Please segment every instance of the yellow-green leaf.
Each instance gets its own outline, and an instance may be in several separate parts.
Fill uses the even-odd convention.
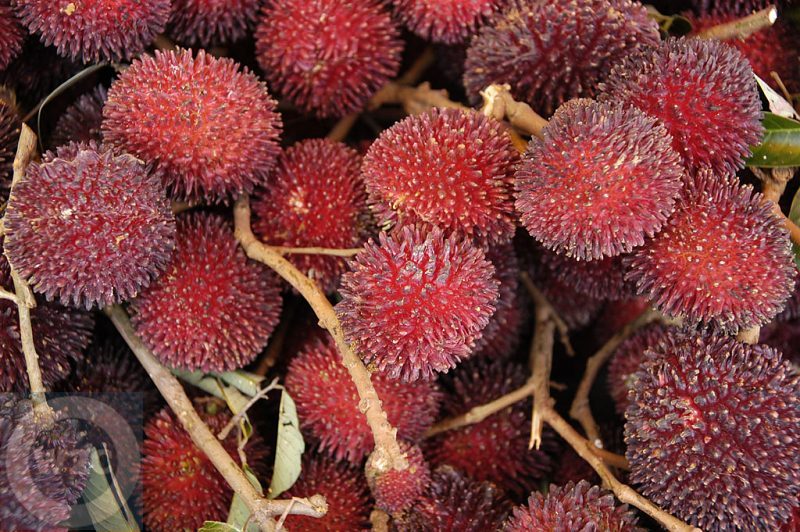
[[[274,498],[290,488],[298,478],[301,471],[301,460],[305,445],[299,427],[299,422],[295,404],[293,400],[284,388],[281,397],[274,470],[267,497]]]
[[[789,118],[782,117],[770,112],[766,112],[763,121],[765,133],[761,143],[751,148],[752,154],[747,161],[747,165],[757,167],[767,168],[774,167],[789,167],[800,166],[800,122]]]

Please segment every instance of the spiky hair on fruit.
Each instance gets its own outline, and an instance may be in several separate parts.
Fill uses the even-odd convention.
[[[335,461],[323,454],[307,453],[304,458],[300,476],[297,481],[282,497],[310,497],[319,493],[326,498],[328,510],[324,517],[318,518],[294,515],[290,515],[285,522],[287,529],[294,532],[347,531],[368,530],[370,526],[370,513],[372,509],[372,503],[363,473],[353,465]]]
[[[46,47],[36,38],[27,38],[23,45],[22,51],[4,70],[0,69],[0,84],[13,89],[26,108],[31,108],[35,106],[52,91],[80,69],[78,64],[58,55],[54,47]]]
[[[576,483],[570,482],[563,486],[551,485],[546,496],[538,492],[532,493],[525,506],[515,507],[512,515],[503,527],[503,532],[530,532],[546,530],[599,530],[619,532],[633,532],[644,529],[638,528],[636,515],[625,505],[616,506],[613,494],[585,481]]]
[[[749,186],[740,186],[735,176],[716,175],[709,170],[701,170],[687,183],[675,213],[661,232],[626,259],[627,269],[626,278],[635,283],[639,294],[648,297],[659,311],[671,316],[684,318],[689,323],[710,323],[728,332],[766,323],[782,310],[794,287],[795,267],[787,232],[766,201]]]
[[[413,32],[422,38],[436,43],[459,44],[469,39],[483,23],[502,8],[506,0],[448,0],[443,2],[428,0],[392,0],[393,13]]]
[[[667,511],[693,525],[706,530],[776,530],[781,522],[787,521],[800,493],[800,464],[796,458],[800,449],[800,378],[778,352],[766,346],[745,344],[721,335],[667,335],[658,346],[647,352],[645,361],[635,376],[625,425],[626,456],[631,465],[630,480],[640,487],[642,494]]]
[[[581,261],[547,250],[542,250],[540,261],[541,267],[547,270],[547,275],[558,279],[563,283],[573,287],[575,291],[597,300],[620,300],[632,295],[633,291],[625,281],[625,271],[622,256],[608,257],[602,259],[589,261]]]
[[[48,46],[53,45],[60,55],[76,60],[81,59],[84,63],[104,61],[116,61],[129,59],[143,51],[164,28],[170,13],[170,0],[138,0],[134,1],[102,0],[64,3],[47,0],[14,0],[14,8],[20,20],[32,34],[38,34],[41,41]]]
[[[630,0],[581,0],[565,2],[558,0],[511,0],[502,14],[497,15],[471,41],[465,65],[464,84],[470,96],[477,99],[479,93],[492,83],[510,84],[514,98],[526,102],[539,112],[548,115],[564,102],[573,98],[594,95],[598,84],[608,77],[612,66],[641,47],[654,45],[659,42],[658,26],[648,15],[644,7]]]
[[[282,0],[278,2],[267,2],[263,7],[255,34],[257,59],[271,86],[306,113],[313,113],[320,117],[339,117],[361,109],[369,98],[388,81],[396,75],[399,68],[403,45],[397,28],[384,4],[375,0]]]
[[[400,532],[480,532],[498,529],[510,511],[511,504],[500,489],[490,482],[472,480],[460,472],[448,466],[441,466],[434,471],[428,488],[421,498],[409,510],[406,514],[395,519],[394,523]]]
[[[25,36],[25,32],[14,14],[9,0],[0,0],[0,71],[4,70],[10,63],[21,51]]]
[[[746,58],[735,48],[721,41],[690,38],[673,38],[628,58],[615,66],[604,85],[602,99],[632,106],[659,120],[671,135],[674,149],[683,157],[685,166],[692,171],[708,166],[719,173],[735,171],[743,166],[751,146],[760,142],[763,130],[761,103],[753,72]]]
[[[195,446],[190,436],[183,428],[178,419],[167,406],[159,412],[145,424],[141,466],[143,521],[145,528],[154,532],[170,532],[178,530],[195,530],[203,526],[204,521],[226,521],[233,491],[202,450]],[[231,414],[218,402],[195,404],[197,412],[213,434],[218,434],[231,419]],[[269,450],[258,434],[252,434],[243,450],[249,466],[256,469],[269,455]],[[228,437],[220,442],[229,455],[238,461],[237,438],[234,430]]]
[[[356,151],[339,142],[323,139],[309,139],[297,143],[282,153],[266,187],[258,189],[251,202],[254,216],[253,229],[262,241],[271,245],[297,247],[358,248],[370,233],[370,220],[364,185],[360,175],[361,157]],[[347,269],[345,258],[310,254],[292,254],[286,258],[329,293],[336,289],[341,275]]]
[[[175,252],[164,273],[130,303],[131,320],[137,333],[160,361],[170,367],[206,371],[229,371],[241,368],[252,361],[265,346],[279,319],[282,302],[279,283],[275,275],[262,264],[249,260],[235,239],[232,224],[221,216],[195,211],[178,217]]]
[[[519,402],[477,423],[450,430],[426,440],[424,448],[426,455],[432,466],[449,465],[478,480],[490,481],[511,494],[522,495],[528,493],[551,471],[553,464],[550,455],[558,449],[550,431],[545,431],[541,449],[529,450],[528,445],[530,433],[530,404],[525,402]],[[466,413],[472,408],[492,401],[515,390],[524,384],[527,378],[524,368],[510,361],[498,360],[474,359],[463,364],[442,384],[446,391],[441,408],[445,417],[452,417]]]
[[[453,234],[446,238],[438,228],[426,233],[415,227],[406,227],[390,235],[380,233],[378,243],[371,239],[350,264],[352,271],[343,274],[340,292],[342,299],[335,308],[344,328],[345,335],[367,363],[374,364],[380,372],[390,378],[408,381],[433,379],[438,373],[447,371],[472,354],[477,341],[495,310],[494,305],[498,297],[498,282],[494,277],[494,268],[481,249]]]
[[[659,343],[672,329],[658,323],[653,323],[642,327],[618,346],[611,357],[608,368],[607,383],[608,390],[614,402],[617,414],[624,415],[625,411],[630,403],[629,396],[634,377],[645,357],[645,352],[650,349],[655,348]]]
[[[597,260],[629,252],[658,231],[672,212],[681,187],[683,170],[679,156],[671,147],[671,140],[665,128],[639,110],[615,104],[582,99],[568,102],[559,108],[543,131],[544,139],[533,138],[516,172],[516,207],[523,225],[545,247],[579,260]]]
[[[20,132],[21,119],[16,107],[16,100],[12,92],[8,90],[4,87],[0,85],[0,193],[3,199],[7,199],[7,195],[9,190],[12,177],[13,164]]]
[[[406,224],[422,223],[466,236],[499,243],[510,240],[515,230],[512,176],[519,157],[507,133],[499,123],[471,110],[434,108],[420,115],[407,117],[382,133],[367,152],[362,168],[365,184],[377,211],[379,223],[384,224],[393,220]]]
[[[410,444],[406,441],[400,441],[400,447],[408,461],[408,467],[403,470],[390,469],[384,472],[378,472],[373,463],[373,458],[377,455],[371,454],[366,466],[367,481],[376,503],[376,507],[392,515],[398,515],[414,504],[422,495],[431,481],[431,473],[420,446]]]
[[[759,342],[775,349],[783,355],[784,359],[790,361],[800,372],[800,318],[796,318],[788,321],[774,321],[761,329],[759,338]]]
[[[373,437],[358,406],[357,390],[348,373],[334,344],[327,337],[324,341],[316,339],[306,345],[290,364],[286,378],[286,386],[296,403],[303,430],[319,442],[321,449],[333,455],[336,459],[359,463],[374,447]],[[389,421],[397,430],[398,436],[410,441],[415,441],[432,425],[438,413],[441,394],[436,383],[421,381],[408,383],[390,379],[380,373],[372,373],[372,381]]]
[[[172,11],[169,21],[168,31],[171,36],[180,42],[192,45],[199,45],[207,47],[230,43],[245,37],[250,28],[255,24],[261,0],[172,0]]]
[[[558,485],[565,484],[569,482],[577,483],[584,480],[592,484],[599,483],[601,480],[594,469],[582,458],[575,451],[572,447],[567,446],[556,460],[557,466],[552,475],[552,482]]]
[[[102,128],[105,141],[147,162],[154,163],[164,174],[164,181],[172,195],[183,200],[227,201],[233,195],[251,192],[256,185],[264,183],[267,175],[272,169],[279,151],[278,141],[282,125],[281,117],[276,111],[276,105],[265,85],[254,74],[231,59],[214,57],[200,49],[195,57],[188,49],[171,52],[156,52],[154,57],[144,56],[134,61],[111,86],[103,112]]]
[[[175,222],[161,180],[138,160],[127,154],[117,155],[110,148],[92,143],[70,143],[44,155],[41,163],[31,163],[24,179],[16,184],[6,209],[5,224],[6,233],[5,248],[10,261],[35,291],[68,306],[89,308],[119,303],[136,295],[163,271],[169,260],[174,246]]]
[[[103,140],[101,131],[102,117],[102,110],[107,97],[107,90],[103,85],[99,85],[91,91],[79,97],[73,104],[69,106],[59,118],[50,137],[50,145],[56,147],[64,145],[70,142],[89,142],[94,141],[100,144]]]
[[[79,499],[89,476],[89,448],[83,441],[77,425],[59,410],[54,410],[54,424],[50,427],[36,421],[31,403],[11,394],[0,394],[0,401],[0,466],[0,520],[4,530],[65,530],[61,524],[69,518],[72,507]]]
[[[795,272],[794,280],[795,278],[795,289],[789,299],[787,300],[783,310],[776,316],[776,320],[785,322],[800,318],[800,270]]]

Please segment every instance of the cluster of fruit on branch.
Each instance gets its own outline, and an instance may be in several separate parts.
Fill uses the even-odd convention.
[[[792,0],[702,0],[645,5],[633,0],[0,0],[0,245],[0,529],[17,530],[75,529],[84,512],[97,530],[248,532],[252,530],[545,531],[602,530],[796,530],[800,524],[800,196],[793,168],[800,165],[800,122],[792,107],[793,91],[800,91],[800,29]],[[142,461],[123,462],[123,424],[144,429],[134,440]],[[102,398],[111,408],[90,414],[82,397]]]

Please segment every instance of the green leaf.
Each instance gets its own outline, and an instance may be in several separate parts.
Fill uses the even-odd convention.
[[[305,445],[299,427],[299,422],[295,404],[290,395],[283,388],[280,406],[279,421],[276,448],[274,470],[268,493],[269,498],[274,498],[291,487],[299,476],[301,469],[301,460]]]
[[[205,521],[202,527],[197,532],[241,532],[240,530],[226,523],[219,522],[215,521]]]
[[[251,397],[255,396],[261,390],[261,384],[265,378],[261,376],[240,370],[230,372],[226,372],[217,374],[225,383],[237,389],[244,394]]]
[[[254,523],[247,522],[250,516],[250,512],[246,505],[238,494],[234,494],[230,509],[227,523],[236,530],[244,532],[245,524],[247,529],[246,532],[258,532],[260,528]],[[263,494],[263,488],[253,472],[247,465],[243,465],[243,471],[250,482],[257,490],[259,494]]]
[[[766,168],[800,166],[800,122],[795,120],[779,116],[770,112],[765,112],[763,122],[766,131],[761,143],[752,148],[752,154],[746,164],[750,166]]]
[[[800,189],[798,189],[793,199],[790,211],[788,218],[796,224],[800,225]],[[800,245],[794,243],[793,248],[796,264],[799,270],[800,268]]]
[[[125,513],[109,483],[108,478],[99,457],[97,450],[93,448],[90,454],[90,463],[89,476],[83,494],[86,508],[97,531],[104,532],[139,531],[138,525],[132,515]]]

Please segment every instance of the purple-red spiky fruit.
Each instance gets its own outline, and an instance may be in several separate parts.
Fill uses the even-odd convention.
[[[375,448],[372,434],[360,409],[357,390],[342,362],[342,358],[331,341],[327,339],[323,341],[316,340],[308,344],[290,364],[286,379],[286,386],[296,403],[302,428],[320,442],[320,446],[338,459],[358,463]],[[380,373],[373,373],[372,381],[389,421],[398,431],[398,436],[410,441],[416,441],[434,421],[438,412],[441,394],[435,383],[420,381],[409,383],[389,379]]]
[[[519,158],[507,132],[499,123],[474,111],[435,108],[423,114],[406,118],[383,132],[366,153],[363,166],[364,180],[382,226],[392,222],[433,226],[468,237],[497,242],[510,240],[516,228],[512,191],[512,175]]]
[[[340,117],[360,109],[376,91],[397,74],[403,45],[399,37],[399,31],[382,3],[375,0],[284,0],[265,3],[255,33],[257,59],[272,87],[306,113],[313,113],[320,117]]]
[[[164,28],[170,13],[170,0],[99,0],[70,2],[46,0],[12,0],[17,14],[22,22],[32,34],[37,34],[46,46],[54,45],[60,55],[85,62],[114,61],[129,59],[143,51]]]
[[[418,228],[406,227],[390,236],[382,232],[377,243],[371,239],[351,263],[352,271],[343,275],[341,290],[342,300],[336,307],[346,336],[367,363],[375,364],[379,371],[390,378],[408,381],[433,379],[437,373],[445,372],[473,353],[475,344],[493,313],[498,294],[498,283],[494,276],[494,267],[486,259],[483,251],[455,235],[446,237],[437,228],[426,234]]]
[[[233,42],[244,37],[255,22],[260,4],[260,0],[172,0],[172,12],[169,22],[169,34],[180,42],[192,45],[199,45],[207,47]]]
[[[763,131],[761,103],[752,69],[744,56],[732,46],[719,41],[684,38],[671,39],[627,59],[615,67],[605,83],[603,99],[632,106],[659,120],[671,135],[673,146],[682,156],[686,167],[692,171],[709,166],[719,173],[732,172],[742,167],[750,146],[759,143]]]
[[[196,446],[175,415],[166,407],[148,421],[144,429],[143,455],[141,469],[144,522],[146,529],[155,532],[168,532],[201,528],[205,521],[225,521],[229,510],[233,491],[203,451]],[[232,415],[217,402],[202,406],[197,404],[198,414],[214,435],[218,434],[229,422]],[[250,467],[257,468],[269,455],[269,451],[261,438],[254,433],[243,450]],[[232,431],[227,438],[220,442],[231,457],[238,461],[238,445],[236,433]]]
[[[5,249],[10,261],[36,292],[69,306],[90,308],[118,303],[135,296],[163,271],[170,259],[174,245],[175,223],[161,180],[138,160],[127,154],[117,155],[109,147],[99,147],[94,142],[87,144],[72,143],[45,154],[41,163],[34,163],[29,166],[24,179],[15,185],[5,215]]]
[[[392,0],[394,14],[412,31],[424,39],[438,43],[459,44],[470,38],[484,22],[505,6],[505,0]]]
[[[309,139],[296,144],[282,153],[266,187],[259,189],[253,198],[252,205],[254,216],[253,229],[262,241],[270,245],[294,247],[355,248],[361,246],[370,232],[370,220],[364,185],[360,175],[361,157],[356,151],[341,143],[323,139]],[[337,286],[341,275],[346,269],[345,258],[315,254],[291,254],[286,257],[304,273],[319,284],[325,292],[333,292]]]
[[[631,295],[633,292],[626,282],[624,277],[625,271],[622,256],[608,257],[603,259],[588,261],[581,261],[547,250],[543,250],[540,259],[541,268],[547,270],[547,276],[556,278],[563,283],[574,288],[576,292],[598,300],[619,300]]]
[[[787,232],[766,201],[749,186],[741,186],[734,176],[718,176],[705,169],[689,180],[673,215],[660,233],[626,259],[627,269],[626,278],[634,282],[640,294],[649,298],[657,309],[670,316],[681,317],[690,323],[710,323],[730,332],[766,323],[782,310],[794,287],[795,268]]]
[[[426,456],[433,466],[450,465],[476,479],[492,482],[508,492],[520,495],[530,492],[552,469],[552,461],[548,453],[556,450],[555,442],[550,433],[546,431],[540,450],[528,450],[530,431],[530,403],[519,402],[477,423],[446,431],[427,440],[425,446]],[[474,407],[485,404],[517,389],[525,383],[527,376],[524,368],[507,360],[494,360],[476,359],[460,366],[444,384],[447,389],[443,402],[443,413],[445,417],[453,417],[464,414]]]
[[[418,500],[431,482],[431,473],[428,465],[419,446],[403,441],[399,444],[408,461],[408,467],[403,470],[390,469],[384,472],[377,472],[372,462],[373,453],[368,461],[366,466],[367,478],[369,486],[376,503],[376,507],[392,515],[397,515],[406,510]]]
[[[102,85],[98,85],[94,90],[79,97],[58,119],[50,139],[50,145],[56,147],[73,142],[87,142],[94,141],[99,144],[103,141],[101,129],[102,118],[102,110],[107,97],[107,89]]]
[[[0,84],[12,89],[27,109],[35,106],[61,84],[81,68],[78,64],[60,56],[53,47],[46,47],[37,39],[28,38],[23,45],[22,51],[4,70],[0,70]]]
[[[788,321],[774,321],[761,329],[759,338],[759,342],[767,345],[777,350],[783,355],[784,359],[790,361],[800,372],[800,318],[796,318]]]
[[[613,494],[584,481],[575,484],[570,482],[564,486],[551,485],[546,497],[537,491],[531,494],[526,505],[514,508],[512,515],[503,527],[503,532],[577,531],[582,530],[601,530],[611,532],[633,532],[641,530],[637,525],[637,516],[624,505],[617,506]]]
[[[301,474],[297,481],[283,497],[310,497],[317,494],[325,496],[328,507],[326,514],[320,518],[291,515],[285,521],[287,529],[295,532],[317,532],[321,531],[337,532],[365,530],[370,528],[369,518],[372,507],[368,487],[362,472],[353,465],[337,462],[322,454],[309,454],[304,458]]]
[[[670,329],[659,323],[654,323],[645,326],[636,332],[620,344],[614,352],[608,366],[607,387],[614,402],[617,413],[623,416],[629,404],[629,394],[636,373],[645,357],[645,352],[657,346],[659,342],[663,339]]]
[[[144,56],[134,62],[111,86],[103,113],[104,118],[102,128],[105,141],[154,165],[164,173],[164,181],[172,195],[179,199],[194,201],[224,201],[235,195],[252,191],[257,184],[262,184],[273,167],[279,151],[278,139],[283,124],[266,86],[253,73],[228,58],[215,58],[201,50],[195,57],[189,49],[175,52],[156,52],[155,57]]]
[[[560,0],[512,0],[502,14],[498,15],[472,39],[465,64],[464,84],[472,98],[476,98],[480,92],[492,83],[509,84],[514,97],[531,105],[535,110],[548,115],[564,102],[576,97],[595,95],[597,84],[608,78],[612,66],[640,48],[659,43],[658,25],[649,17],[644,7],[630,0],[581,0],[564,2]]]
[[[800,448],[800,378],[778,352],[766,346],[745,344],[724,336],[687,336],[669,335],[656,348],[647,352],[645,361],[634,378],[625,427],[626,455],[631,465],[630,480],[640,487],[642,494],[670,513],[705,530],[776,530],[780,523],[788,520],[800,493],[800,463],[797,459]]]
[[[20,133],[21,119],[16,107],[16,100],[13,94],[0,87],[0,196],[6,200],[12,179],[13,163]]]
[[[0,3],[0,71],[4,70],[10,63],[21,51],[25,36],[25,32],[14,14],[9,0],[2,0]]]
[[[407,514],[396,519],[394,523],[400,532],[481,532],[498,529],[510,511],[510,504],[502,492],[493,483],[473,480],[452,468],[444,466],[434,471],[428,488],[421,498],[409,510]]]
[[[248,259],[234,237],[232,225],[220,216],[203,213],[189,213],[178,218],[175,252],[164,273],[136,298],[131,302],[132,322],[138,334],[158,358],[170,367],[207,371],[228,371],[241,368],[253,360],[265,346],[279,318],[282,303],[279,284],[275,276],[264,266]]]
[[[679,156],[672,148],[670,138],[663,126],[637,109],[583,99],[570,102],[560,107],[543,131],[544,138],[532,140],[516,173],[516,206],[523,224],[532,235],[547,248],[580,260],[596,260],[629,252],[658,231],[672,212],[680,189],[683,172]]]

